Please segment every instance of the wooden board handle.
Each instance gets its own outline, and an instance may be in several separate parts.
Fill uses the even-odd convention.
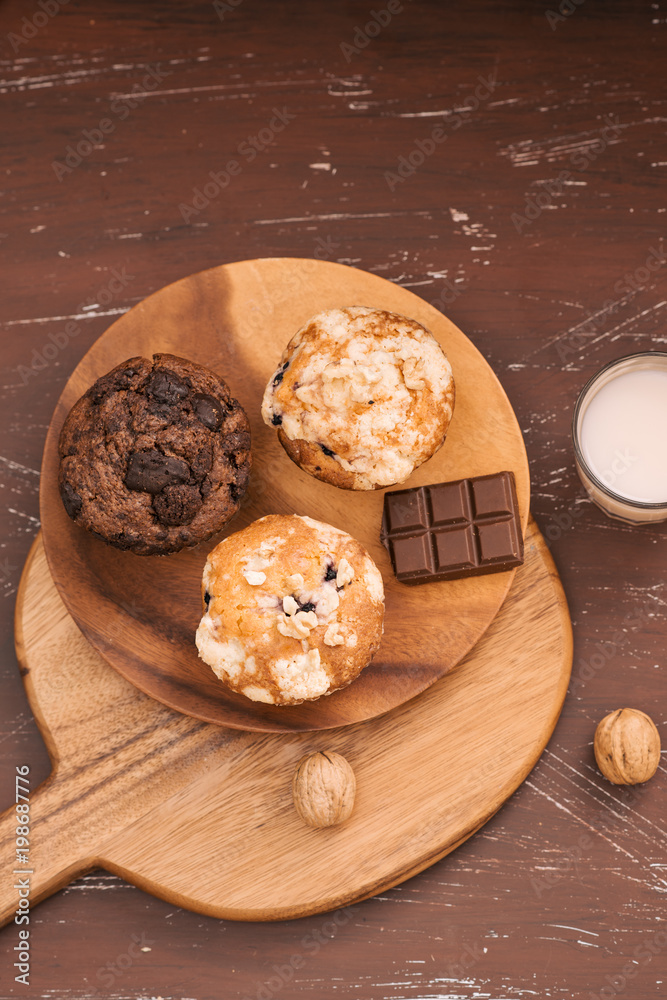
[[[20,863],[17,857],[17,826],[20,830],[26,825],[17,823],[16,805],[0,815],[0,927],[25,911],[25,904],[20,903],[21,896],[27,896],[30,908],[92,866],[93,861],[82,860],[86,853],[80,837],[72,826],[67,808],[80,793],[75,778],[61,778],[56,772],[34,791],[30,792],[28,864]],[[28,927],[28,922],[22,921],[19,926]],[[23,854],[27,853],[22,847],[18,849]]]
[[[299,917],[352,903],[407,878],[455,848],[495,812],[532,768],[551,734],[565,695],[572,661],[572,635],[563,591],[533,522],[526,540],[526,561],[496,622],[460,668],[394,713],[334,733],[274,736],[223,729],[174,713],[139,692],[96,655],[68,616],[47,571],[43,549],[37,541],[24,571],[17,607],[17,650],[29,700],[54,766],[53,778],[31,792],[30,897],[31,904],[97,865],[173,903],[224,919],[269,920]],[[359,791],[353,817],[339,828],[316,832],[300,823],[292,806],[289,782],[303,753],[328,747],[342,753],[354,767]],[[15,809],[0,817],[0,923],[13,920],[18,904]]]

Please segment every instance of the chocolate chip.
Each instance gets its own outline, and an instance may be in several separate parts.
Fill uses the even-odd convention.
[[[146,384],[146,392],[160,402],[174,405],[186,398],[189,392],[189,387],[185,382],[173,373],[165,370],[155,370]]]
[[[63,504],[68,515],[71,519],[76,520],[82,508],[82,498],[72,488],[66,481],[60,485],[60,493]]]
[[[120,388],[133,389],[133,379],[140,374],[139,370],[133,367],[129,367],[122,370],[118,380],[118,387]]]
[[[337,579],[337,571],[335,567],[331,563],[327,568],[324,579],[326,583],[327,582]]]
[[[171,485],[165,487],[153,500],[153,508],[159,520],[164,524],[172,526],[187,524],[191,522],[202,506],[202,500],[198,490],[195,486],[187,485]]]
[[[210,430],[217,431],[221,426],[223,419],[223,411],[219,402],[212,396],[205,394],[199,394],[194,397],[193,404],[194,412],[199,421]]]
[[[273,414],[272,419],[272,424],[275,426],[279,426],[282,424],[282,420],[283,420],[282,416],[278,414]]]
[[[334,451],[330,449],[326,446],[320,443],[320,447],[324,454],[330,457],[334,457]]]
[[[135,452],[131,454],[124,482],[127,488],[134,491],[143,491],[153,494],[158,494],[166,487],[186,482],[190,477],[190,469],[186,462],[175,457],[167,456],[156,450],[141,452]]]
[[[127,367],[118,373],[113,382],[113,386],[111,388],[114,390],[131,390],[133,387],[133,379],[140,373],[135,367]]]
[[[147,412],[163,420],[167,423],[173,422],[176,412],[171,404],[161,402],[154,398],[148,397],[146,401]]]
[[[211,597],[210,593],[206,590],[204,594],[204,602],[206,609],[207,607],[208,610],[211,599]]]
[[[299,605],[299,610],[306,613],[313,611],[315,611],[315,604],[311,602],[307,602],[303,604],[297,601]]]
[[[289,365],[289,360],[282,365],[282,366],[275,375],[272,381],[272,385],[276,386],[282,382],[284,374]]]

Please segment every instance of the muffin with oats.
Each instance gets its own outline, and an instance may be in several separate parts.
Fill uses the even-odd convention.
[[[380,645],[384,613],[384,590],[381,574],[362,545],[348,534],[328,524],[300,515],[268,515],[221,541],[209,555],[202,581],[203,615],[195,638],[200,656],[226,686],[252,700],[277,705],[293,705],[327,695],[351,683],[368,664]]]
[[[292,338],[265,390],[262,408],[263,421],[277,429],[278,437],[289,457],[307,473],[338,487],[356,490],[379,489],[402,482],[443,445],[453,412],[455,393],[452,369],[438,341],[419,322],[388,311],[357,306],[323,311],[307,322]]]

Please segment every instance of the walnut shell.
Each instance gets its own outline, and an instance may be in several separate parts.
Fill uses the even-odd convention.
[[[298,764],[293,780],[292,787],[295,808],[301,819],[310,826],[320,828],[336,825],[348,819],[353,810],[356,787],[355,773],[345,758],[334,751],[318,752],[304,756]]]
[[[636,709],[624,708],[611,713],[601,720],[596,729],[594,741],[594,750],[597,763],[603,775],[614,784],[635,784],[642,783],[650,779],[656,771],[659,763],[661,746],[659,733],[653,721],[644,713]]]

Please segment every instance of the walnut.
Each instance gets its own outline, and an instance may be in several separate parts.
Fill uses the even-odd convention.
[[[283,610],[286,615],[290,616],[294,614],[299,610],[299,606],[296,600],[292,596],[288,595],[283,598],[282,604],[283,606]]]
[[[320,828],[336,825],[348,819],[353,810],[356,786],[356,780],[352,768],[344,757],[334,751],[318,752],[304,756],[298,764],[293,780],[292,787],[295,808],[301,819],[309,826]]]
[[[424,365],[424,360],[416,357],[409,357],[403,362],[402,370],[405,384],[408,389],[421,390],[425,388],[425,383],[422,376],[425,374]]]
[[[316,628],[318,624],[317,616],[315,612],[306,612],[300,611],[293,615],[284,614],[277,617],[277,627],[279,632],[284,636],[299,639],[305,639],[309,638],[311,629]]]
[[[336,581],[336,586],[340,589],[352,581],[354,577],[354,569],[347,559],[344,556],[340,561],[337,572]]]
[[[660,738],[657,728],[648,715],[636,709],[624,708],[608,714],[598,725],[595,733],[594,750],[597,763],[603,775],[614,784],[635,784],[642,783],[650,779],[656,771],[660,760]]]
[[[340,645],[345,642],[345,638],[342,633],[340,625],[337,621],[329,625],[324,635],[324,642],[326,645],[333,646]]]
[[[302,611],[298,611],[294,618],[299,625],[310,630],[318,627],[318,618],[315,611],[310,611],[306,612]]]

